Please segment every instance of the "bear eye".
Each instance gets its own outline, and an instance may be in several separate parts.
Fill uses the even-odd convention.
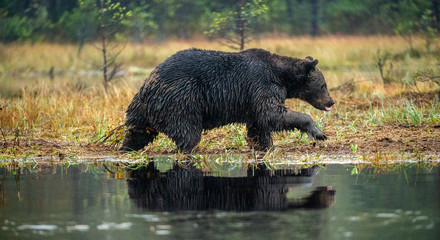
[[[324,83],[321,87],[321,89],[324,89],[326,86]]]

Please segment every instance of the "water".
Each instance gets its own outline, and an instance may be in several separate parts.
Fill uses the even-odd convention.
[[[160,161],[144,166],[119,167],[116,163],[103,163],[49,166],[38,165],[27,168],[0,168],[0,239],[440,239],[440,176],[438,167],[401,167],[390,173],[379,173],[373,169],[362,169],[359,175],[351,175],[354,166],[338,164],[318,167],[302,168],[298,166],[284,166],[277,170],[269,169],[266,165],[220,164],[189,164],[177,165],[169,161]]]

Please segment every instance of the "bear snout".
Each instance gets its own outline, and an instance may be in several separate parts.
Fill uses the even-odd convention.
[[[330,111],[331,109],[331,108],[335,103],[334,99],[332,99],[326,104],[325,108],[325,111]]]
[[[330,106],[333,106],[335,103],[334,99],[331,99],[330,104]]]

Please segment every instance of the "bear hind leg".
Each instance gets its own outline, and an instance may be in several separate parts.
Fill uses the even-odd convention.
[[[172,136],[170,136],[176,144],[178,149],[183,153],[188,154],[194,152],[196,147],[199,143],[201,139],[201,135],[202,131],[201,129],[195,129],[191,131],[188,131],[188,133],[184,135],[177,134]]]
[[[269,149],[273,144],[272,135],[270,131],[265,130],[261,130],[261,129],[256,127],[250,126],[249,128],[248,126],[247,139],[248,145],[256,150],[261,151],[265,151]]]

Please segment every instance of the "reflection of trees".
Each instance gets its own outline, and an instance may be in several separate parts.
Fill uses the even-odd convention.
[[[126,183],[123,181],[112,179],[102,179],[104,172],[99,165],[85,164],[72,165],[68,167],[61,165],[54,166],[41,164],[36,166],[26,167],[18,167],[11,170],[5,170],[7,175],[3,185],[2,180],[2,170],[0,167],[0,209],[2,209],[4,216],[12,216],[23,219],[44,218],[51,214],[59,214],[73,221],[85,222],[95,221],[95,219],[104,220],[106,215],[101,209],[123,209],[127,212],[128,205],[124,203],[127,192]],[[108,192],[113,194],[109,197]],[[90,212],[94,212],[91,216]]]
[[[157,211],[190,210],[208,210],[213,209],[239,211],[270,210],[285,210],[291,208],[318,208],[329,207],[333,201],[335,191],[330,188],[324,187],[316,189],[310,196],[300,201],[289,201],[286,195],[290,187],[312,184],[317,169],[315,167],[296,170],[278,170],[268,171],[262,164],[255,169],[247,168],[247,176],[239,177],[212,177],[193,166],[183,167],[176,164],[171,170],[161,173],[152,162],[145,166],[129,172],[128,185],[129,196],[137,206],[150,210]]]
[[[5,198],[4,197],[5,195],[4,184],[6,177],[7,172],[6,174],[5,172],[1,178],[0,183],[0,208],[1,210],[4,206],[4,202]]]

